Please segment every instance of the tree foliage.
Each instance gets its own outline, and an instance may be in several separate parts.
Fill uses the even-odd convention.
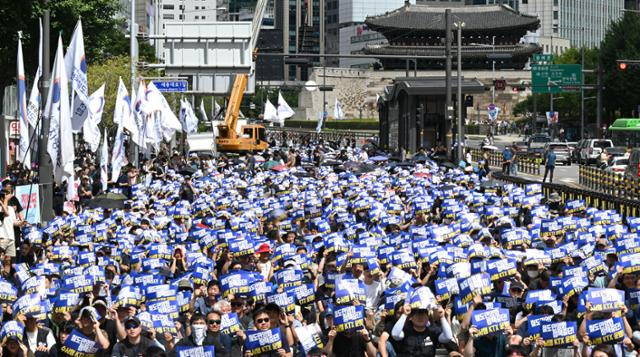
[[[62,35],[65,50],[69,43],[78,19],[82,19],[87,64],[100,64],[113,58],[129,54],[129,41],[125,36],[125,19],[119,16],[120,4],[119,0],[50,0],[47,5],[50,10],[50,42],[51,64],[54,59],[58,35]],[[38,18],[42,16],[45,8],[42,1],[32,0],[13,1],[9,0],[0,0],[0,16],[5,20],[0,26],[0,57],[0,66],[5,69],[0,75],[0,88],[15,83],[16,67],[17,31],[23,31],[23,47],[26,72],[29,82],[36,70],[39,38]],[[148,44],[140,43],[139,55],[142,61],[153,62],[153,50]]]
[[[554,111],[557,111],[562,122],[579,122],[580,118],[580,92],[564,92],[566,93],[554,94]],[[584,69],[592,69],[596,67],[598,62],[599,50],[587,48],[570,48],[554,59],[554,64],[580,64],[582,61],[582,55],[581,51],[584,50]],[[515,115],[528,115],[534,112],[534,95],[530,95],[524,100],[516,104],[513,111]],[[550,94],[536,94],[535,97],[538,114],[541,115],[550,110]],[[590,117],[595,118],[595,101],[591,100],[585,100],[585,115],[588,122]],[[594,74],[586,74],[584,81],[586,84],[595,83],[596,79]],[[585,97],[593,96],[590,91],[585,91]]]
[[[640,76],[640,70],[629,68],[625,71],[618,70],[616,59],[631,59],[636,60],[640,59],[640,18],[637,14],[626,12],[622,18],[612,23],[601,45],[601,62],[603,73],[603,82],[605,86],[603,98],[606,117],[610,123],[617,116],[630,116],[640,103],[640,87],[637,83],[638,76]]]

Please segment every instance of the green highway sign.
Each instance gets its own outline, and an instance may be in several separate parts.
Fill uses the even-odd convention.
[[[532,79],[531,84],[533,94],[534,93],[559,93],[571,90],[567,87],[580,87],[582,84],[582,66],[578,64],[550,65],[543,65],[535,64],[531,66]]]
[[[537,64],[543,62],[549,63],[553,62],[553,58],[554,59],[552,54],[533,54],[532,58],[532,62],[535,64]]]

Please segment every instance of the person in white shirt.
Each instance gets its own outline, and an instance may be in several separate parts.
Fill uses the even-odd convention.
[[[372,274],[370,270],[366,269],[363,274],[364,278],[365,291],[366,295],[366,309],[376,309],[379,303],[381,297],[384,291],[384,285],[380,278],[380,274]]]
[[[4,190],[0,192],[0,248],[4,249],[7,255],[15,259],[16,255],[14,225],[20,225],[21,223],[17,219],[13,206],[9,205],[9,201],[13,195],[9,192]]]
[[[51,353],[55,351],[56,341],[52,331],[47,328],[38,326],[38,321],[36,317],[32,315],[24,317],[25,330],[24,341],[30,352],[37,356],[39,355],[38,352],[45,353]]]

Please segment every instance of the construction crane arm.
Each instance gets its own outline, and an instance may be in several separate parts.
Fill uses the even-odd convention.
[[[237,138],[236,130],[241,102],[250,76],[246,74],[237,74],[235,78],[225,115],[224,123],[222,128],[219,128],[220,136],[224,138],[228,138],[233,139]],[[269,0],[258,0],[255,11],[251,29],[252,33],[250,41],[250,48],[252,56],[254,55],[257,49],[256,47],[262,23],[266,9]],[[253,65],[251,70],[253,73]]]

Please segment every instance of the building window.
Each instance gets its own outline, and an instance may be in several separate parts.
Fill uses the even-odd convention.
[[[526,4],[524,5],[528,4],[528,0],[522,0],[522,4]]]
[[[198,20],[199,18],[199,16],[195,16],[195,20]]]
[[[184,17],[181,13],[179,16],[180,21],[181,20],[185,19],[184,18]]]
[[[554,6],[558,6],[559,5],[559,1],[558,0],[554,0],[553,3]]]
[[[165,4],[164,6],[163,4],[163,9],[168,10],[174,10],[175,8],[176,7],[172,4]]]
[[[166,20],[174,20],[174,15],[172,14],[163,14],[163,19]]]
[[[558,20],[558,11],[553,11],[553,18],[554,20]]]
[[[199,10],[201,8],[199,6],[195,6],[195,10]]]
[[[204,20],[207,18],[205,16],[201,16],[201,19]]]

